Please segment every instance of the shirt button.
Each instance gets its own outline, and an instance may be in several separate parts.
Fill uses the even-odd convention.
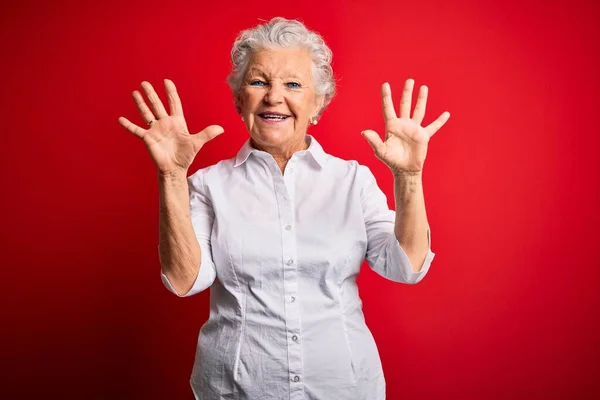
[[[284,228],[289,231],[289,229],[290,231],[292,227],[291,226],[291,225],[288,225]]]
[[[296,376],[293,377],[293,381],[296,382],[298,382],[300,379],[300,377],[296,375]]]
[[[292,296],[290,299],[290,302],[293,302],[291,303],[295,302],[296,298]]]
[[[294,263],[293,259],[289,259],[287,262],[287,265],[291,265],[290,266]]]
[[[293,335],[292,338],[292,339],[295,343],[298,339],[298,336],[297,335]]]

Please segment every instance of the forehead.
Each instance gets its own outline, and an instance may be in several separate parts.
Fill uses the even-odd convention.
[[[311,77],[312,67],[312,58],[308,49],[299,47],[292,47],[290,48],[262,49],[252,53],[247,70],[249,74],[260,74],[275,78],[276,77],[298,77],[307,78]]]

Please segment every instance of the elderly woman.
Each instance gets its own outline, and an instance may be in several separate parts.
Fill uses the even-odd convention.
[[[429,139],[450,117],[446,112],[428,127],[422,127],[428,88],[421,86],[412,118],[410,112],[414,81],[407,79],[397,117],[388,83],[382,86],[385,141],[374,131],[361,132],[380,160],[390,167],[394,177],[396,211],[391,211],[369,168],[328,154],[307,130],[318,121],[336,90],[331,65],[331,52],[320,36],[297,21],[278,18],[241,33],[233,45],[230,83],[237,109],[250,135],[235,157],[200,170],[187,177],[189,166],[204,144],[224,131],[220,126],[210,126],[193,136],[189,133],[175,86],[169,79],[164,82],[170,110],[166,110],[150,83],[141,83],[150,107],[137,90],[132,95],[148,128],[144,129],[122,117],[118,120],[123,127],[143,140],[157,167],[160,186],[160,232],[159,255],[165,287],[179,296],[189,296],[210,288],[210,317],[200,330],[191,382],[196,399],[307,399],[334,400],[353,399],[376,400],[385,398],[385,381],[376,345],[364,319],[356,279],[364,258],[375,272],[392,281],[414,284],[426,275],[434,255],[431,250],[421,177]]]

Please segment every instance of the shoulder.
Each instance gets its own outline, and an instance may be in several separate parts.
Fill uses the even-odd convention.
[[[326,154],[325,168],[334,174],[353,178],[357,184],[363,184],[368,182],[375,177],[368,166],[361,164],[356,160],[347,160],[328,154]]]
[[[188,177],[188,184],[191,190],[204,191],[207,186],[215,182],[222,182],[224,177],[232,173],[235,160],[235,158],[231,158],[229,159],[221,160],[215,164],[204,167],[197,170]]]

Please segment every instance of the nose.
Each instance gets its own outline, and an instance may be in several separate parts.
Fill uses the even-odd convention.
[[[278,82],[274,82],[269,85],[269,89],[264,97],[264,101],[268,104],[274,105],[275,104],[279,104],[283,102],[284,96],[284,88],[282,84]]]

